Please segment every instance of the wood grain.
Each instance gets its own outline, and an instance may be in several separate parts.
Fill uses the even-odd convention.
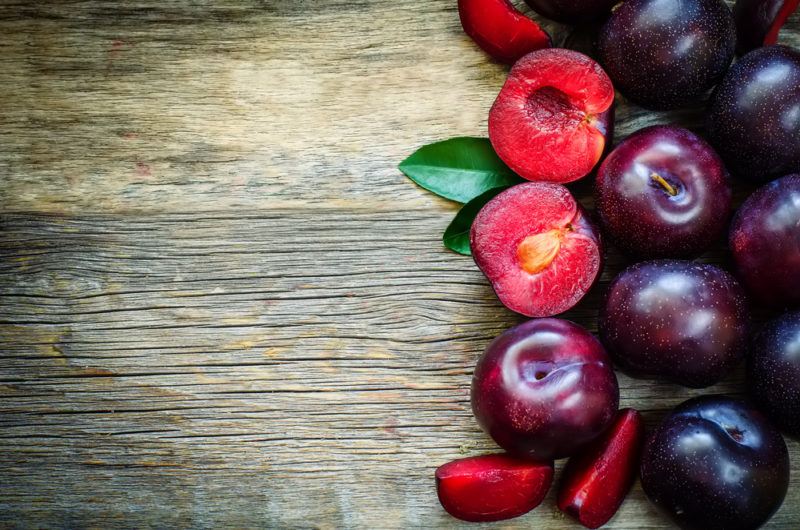
[[[66,1],[58,2],[1,2],[0,12],[0,175],[0,528],[459,527],[436,503],[432,469],[452,458],[494,449],[470,416],[468,393],[472,366],[490,339],[520,319],[501,307],[472,261],[443,250],[439,237],[458,207],[418,189],[398,172],[395,165],[420,144],[456,135],[485,135],[486,113],[507,71],[484,56],[461,31],[453,0],[119,2]],[[620,376],[624,405],[642,409],[651,425],[672,405],[701,392]],[[701,112],[649,113],[619,101],[618,138],[648,124],[670,121],[699,126]],[[637,487],[609,528],[668,528]],[[800,445],[789,440],[794,472],[789,497],[769,528],[797,528],[800,517]],[[601,284],[568,316],[594,330],[600,291],[625,263],[612,251]],[[556,511],[551,494],[539,510],[497,528],[575,528]],[[800,45],[800,22],[795,15],[780,40]],[[739,372],[711,391],[741,393],[742,376]],[[573,190],[588,204],[590,185],[578,184]],[[725,255],[719,249],[705,258],[717,262]],[[558,41],[565,30],[549,23]]]

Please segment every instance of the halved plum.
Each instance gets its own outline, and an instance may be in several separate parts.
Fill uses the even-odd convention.
[[[499,194],[483,207],[473,222],[470,235],[470,244],[475,262],[491,283],[501,302],[509,309],[530,317],[552,316],[570,309],[586,294],[600,274],[602,263],[602,250],[599,232],[587,217],[586,213],[564,186],[552,183],[534,182],[516,185]]]
[[[529,180],[562,183],[570,182],[586,176],[599,161],[612,133],[614,90],[611,81],[599,64],[587,56],[572,50],[551,48],[533,52],[523,57],[515,64],[491,109],[488,122],[490,140],[500,158],[521,176]]]
[[[610,428],[584,452],[570,458],[562,474],[559,489],[557,503],[559,509],[578,520],[583,526],[593,529],[601,526],[608,522],[618,510],[635,481],[639,466],[639,461],[645,433],[643,421],[639,412],[633,409],[622,409],[618,414]]]
[[[498,521],[515,517],[525,514],[540,504],[551,486],[554,472],[552,461],[544,462],[517,459],[505,454],[491,454],[452,461],[438,468],[435,473],[438,497],[443,508],[454,517],[467,521],[476,522]]]
[[[776,44],[779,32],[790,15],[795,12],[800,4],[800,0],[737,0],[733,9],[733,13],[737,30],[737,40],[736,51],[741,55],[760,47]]]
[[[527,53],[551,46],[551,37],[538,24],[518,11],[508,0],[458,0],[458,7],[461,23],[464,30],[484,51],[498,61],[507,64],[512,64]]]

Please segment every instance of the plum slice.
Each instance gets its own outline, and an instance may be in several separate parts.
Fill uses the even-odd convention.
[[[597,62],[582,54],[571,50],[553,48],[535,51],[523,57],[515,64],[491,109],[488,122],[490,140],[500,158],[521,176],[529,180],[562,183],[570,182],[586,176],[599,161],[606,146],[610,141],[613,116],[614,89],[609,78]]]
[[[461,23],[464,30],[482,49],[497,61],[507,64],[512,64],[527,53],[551,46],[551,37],[538,24],[518,11],[508,0],[458,0],[458,7]]]
[[[499,194],[483,207],[473,222],[470,235],[470,244],[475,262],[491,283],[500,301],[509,309],[530,317],[552,316],[572,308],[593,285],[601,270],[601,242],[599,232],[587,217],[585,212],[565,187],[554,183],[532,182],[516,185]]]
[[[741,56],[756,48],[776,44],[779,32],[790,15],[795,12],[800,4],[800,0],[737,0],[733,9],[733,13],[737,30],[737,39],[736,50]]]
[[[503,453],[485,455],[461,459],[450,462],[438,468],[435,473],[438,497],[443,508],[454,517],[467,521],[476,522],[498,521],[519,516],[529,512],[541,503],[551,486],[554,471],[552,462],[541,462],[517,459]]]
[[[641,415],[635,409],[622,409],[607,432],[586,451],[570,459],[565,468],[560,482],[557,503],[560,510],[575,518],[585,527],[594,529],[603,525],[611,519],[621,505],[634,482],[639,466],[639,459],[644,439],[644,428]]]

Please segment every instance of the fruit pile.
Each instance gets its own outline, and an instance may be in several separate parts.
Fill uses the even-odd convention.
[[[627,0],[614,6],[617,0],[526,0],[542,16],[579,27],[565,43],[586,53],[552,46],[550,35],[506,0],[458,0],[459,13],[465,32],[495,60],[513,65],[488,117],[489,138],[456,138],[422,147],[399,166],[418,185],[449,199],[465,203],[443,236],[446,247],[472,256],[505,307],[532,319],[504,332],[490,344],[474,369],[471,398],[476,421],[505,452],[456,460],[437,468],[436,481],[440,503],[452,516],[469,521],[495,521],[525,514],[542,502],[554,479],[554,459],[569,458],[559,481],[557,507],[590,529],[610,521],[639,475],[646,496],[681,528],[752,529],[764,524],[781,506],[789,484],[789,456],[781,431],[800,436],[800,310],[800,288],[800,52],[775,43],[781,26],[800,0],[738,0],[732,12],[722,0]],[[614,367],[636,377],[655,378],[697,389],[716,384],[746,358],[749,401],[716,395],[694,398],[673,409],[649,435],[637,410],[619,409],[619,389]],[[670,123],[638,130],[612,148],[615,88],[630,102],[653,111],[704,105],[707,121],[701,135]],[[553,317],[574,307],[599,279],[607,240],[634,262],[608,285],[598,319],[599,339],[577,324]],[[727,233],[733,273],[694,260]],[[585,210],[565,185],[591,174],[594,178],[594,212]],[[732,216],[734,178],[759,187]],[[752,311],[773,315],[759,330],[751,321]]]

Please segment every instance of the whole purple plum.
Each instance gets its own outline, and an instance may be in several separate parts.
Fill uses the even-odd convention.
[[[737,272],[749,292],[764,305],[775,308],[800,307],[800,175],[789,175],[762,186],[746,200],[734,217],[729,236],[729,243]]]
[[[720,158],[706,142],[692,132],[676,126],[653,126],[635,132],[619,144],[608,156],[599,168],[595,186],[596,207],[604,228],[618,246],[628,254],[645,258],[666,257],[691,257],[704,251],[725,230],[730,213],[732,193],[727,173]]]
[[[685,402],[672,411],[653,432],[645,443],[640,466],[642,486],[648,498],[681,528],[701,530],[753,530],[766,522],[781,506],[789,487],[790,465],[787,447],[781,435],[758,410],[748,403],[723,396],[702,396]]]
[[[615,85],[626,97],[644,107],[652,109],[670,109],[684,106],[697,100],[721,80],[733,58],[736,36],[734,21],[730,10],[722,0],[627,0],[616,8],[600,30],[598,41],[598,53],[602,64]]]
[[[478,423],[503,449],[519,457],[546,460],[570,456],[602,433],[612,423],[618,407],[619,392],[616,378],[610,360],[599,341],[585,329],[569,321],[552,318],[531,320],[508,330],[494,340],[477,363],[472,384],[472,408]]]
[[[748,359],[747,379],[750,387],[750,392],[758,406],[781,428],[788,433],[796,436],[800,435],[800,312],[793,312],[766,323],[754,339]]]
[[[611,10],[617,0],[525,0],[528,5],[536,12],[545,17],[562,23],[573,24],[583,21],[591,20],[603,15]]]
[[[624,270],[609,286],[599,322],[601,339],[616,363],[623,369],[635,375],[662,378],[688,387],[701,388],[716,383],[744,358],[749,322],[745,294],[732,275],[712,265],[676,260],[655,260],[636,264]]]
[[[732,66],[719,86],[712,100],[707,118],[707,128],[711,142],[725,162],[727,167],[734,175],[758,182],[764,182],[794,172],[800,172],[800,89],[800,53],[786,46],[771,46],[757,49],[749,53]]]

